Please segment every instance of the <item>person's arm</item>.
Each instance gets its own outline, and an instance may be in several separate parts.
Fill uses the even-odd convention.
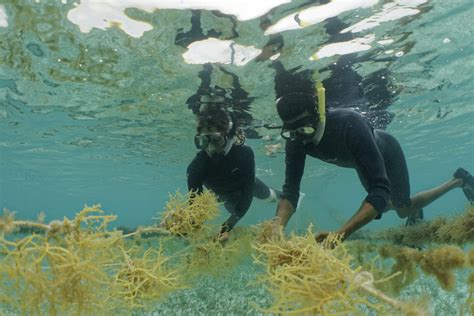
[[[253,194],[255,183],[255,159],[254,154],[251,148],[247,146],[243,146],[240,151],[238,157],[235,157],[239,169],[242,173],[243,186],[241,190],[240,199],[235,208],[234,212],[222,226],[221,233],[226,232],[230,232],[237,223],[247,212],[250,207],[253,198]]]
[[[221,231],[220,229],[219,235],[223,235],[227,233],[228,234],[238,222],[241,218],[233,214],[231,214],[229,218],[221,225]]]
[[[276,214],[274,220],[275,223],[284,227],[286,227],[286,226],[288,222],[295,210],[295,209],[292,204],[288,199],[282,198],[279,202],[277,208]]]
[[[300,185],[304,170],[306,156],[306,152],[302,143],[295,141],[287,141],[285,147],[285,163],[286,167],[285,174],[285,182],[283,186],[283,191],[282,198],[278,204],[276,214],[274,221],[278,224],[286,226],[295,209],[296,209],[299,196]]]
[[[350,220],[345,223],[342,227],[338,229],[335,233],[342,236],[342,240],[344,240],[350,235],[373,220],[378,214],[378,211],[368,202],[364,200],[362,204],[356,213],[352,216]],[[327,231],[323,231],[318,233],[315,237],[316,241],[321,242],[328,236],[329,232]]]
[[[187,177],[188,191],[199,194],[203,192],[203,184],[206,176],[208,159],[204,151],[200,151],[191,162],[188,166],[187,171]]]
[[[336,231],[337,234],[342,234],[344,239],[346,238],[354,232],[364,226],[370,222],[378,215],[378,211],[368,202],[364,200],[361,205],[357,212],[353,215],[349,221],[344,224],[341,228]]]

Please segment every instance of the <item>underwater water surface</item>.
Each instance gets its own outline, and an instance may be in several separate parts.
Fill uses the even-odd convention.
[[[84,206],[100,203],[104,212],[118,215],[110,228],[154,225],[172,194],[187,191],[186,169],[196,152],[194,144],[196,100],[212,90],[231,100],[233,110],[255,153],[257,176],[270,186],[281,188],[285,176],[284,143],[277,130],[267,127],[281,125],[275,106],[275,87],[281,74],[297,75],[309,71],[317,72],[326,87],[327,106],[352,108],[366,115],[377,128],[385,129],[400,141],[407,159],[412,193],[431,188],[449,179],[459,166],[474,173],[474,29],[472,25],[474,6],[472,0],[363,0],[355,1],[333,0],[190,1],[0,0],[0,207],[16,212],[15,218],[35,220],[40,212],[46,213],[46,221],[74,217]],[[222,314],[260,314],[272,303],[272,297],[263,285],[253,281],[266,270],[254,264],[251,253],[238,265],[224,268],[218,276],[197,278],[188,288],[175,291],[146,311],[137,308],[134,313],[159,315]],[[307,159],[301,188],[306,197],[286,230],[303,234],[311,222],[319,230],[335,230],[352,215],[366,194],[354,170],[340,168],[315,159]],[[456,271],[458,283],[450,292],[442,289],[433,277],[421,275],[399,294],[400,298],[429,296],[429,312],[436,315],[457,315],[472,289],[464,282],[473,267]],[[424,209],[426,220],[441,216],[454,217],[465,212],[467,201],[460,189],[450,192]],[[273,218],[276,205],[254,199],[251,209],[238,225],[245,228]],[[392,212],[364,227],[368,232],[400,226],[405,222]],[[461,245],[465,250],[472,249],[472,242]],[[227,216],[222,207],[221,218]],[[16,313],[6,308],[5,313]]]

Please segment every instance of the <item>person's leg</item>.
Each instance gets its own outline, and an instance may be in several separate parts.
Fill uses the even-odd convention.
[[[391,183],[391,202],[388,209],[395,209],[399,217],[404,218],[408,217],[406,225],[412,225],[418,223],[423,217],[423,208],[453,189],[462,187],[467,198],[471,201],[469,192],[473,192],[474,184],[474,178],[465,170],[460,168],[454,173],[453,178],[442,184],[429,190],[421,192],[410,198],[409,196],[410,192],[409,177],[405,159],[401,147],[396,139],[389,134],[382,131],[377,130],[376,133],[377,142],[382,151],[386,165],[387,175]]]
[[[397,211],[399,217],[404,218],[408,217],[406,223],[407,226],[415,225],[421,221],[424,216],[422,207],[418,207],[418,205],[414,205],[410,197],[410,185],[408,169],[403,151],[399,143],[392,135],[380,130],[375,130],[375,135],[377,143],[383,156],[388,179],[389,179],[391,186],[390,202],[388,209],[393,209]]]
[[[463,183],[462,179],[456,178],[452,178],[446,182],[436,187],[426,191],[420,192],[411,198],[411,202],[410,206],[406,207],[395,207],[396,210],[399,216],[402,218],[409,216],[416,211],[428,205],[443,195],[455,188],[461,187]]]
[[[427,206],[448,192],[456,188],[463,187],[465,192],[473,189],[469,184],[474,182],[473,177],[466,170],[459,168],[454,174],[453,178],[442,184],[429,190],[421,192],[410,198],[410,186],[409,182],[408,171],[402,150],[396,139],[392,136],[384,132],[377,131],[377,136],[383,139],[383,145],[388,153],[386,161],[387,172],[391,185],[392,190],[391,195],[391,206],[396,210],[399,217],[403,218],[408,217],[406,225],[412,225],[418,223],[423,217],[423,207]]]
[[[271,202],[275,202],[279,200],[281,196],[282,192],[276,189],[271,188],[267,186],[264,182],[257,178],[255,178],[255,183],[253,196],[257,198],[267,200]]]

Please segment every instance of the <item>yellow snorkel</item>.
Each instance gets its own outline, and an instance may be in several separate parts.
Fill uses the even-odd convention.
[[[315,70],[312,77],[313,81],[315,81],[315,91],[317,95],[318,99],[318,104],[316,110],[319,115],[319,120],[318,125],[313,141],[314,143],[319,144],[324,134],[326,121],[325,100],[325,89],[322,82],[319,78],[319,71]],[[304,28],[312,25],[312,23],[307,22],[299,18],[299,13],[294,17],[300,27]],[[311,56],[310,59],[315,61],[319,59],[316,53]]]
[[[325,99],[325,89],[323,85],[321,80],[317,79],[319,74],[316,70],[313,75],[313,78],[316,82],[315,87],[315,91],[317,94],[318,99],[318,103],[316,109],[319,115],[319,120],[318,125],[313,141],[314,143],[319,144],[324,134],[326,122]]]

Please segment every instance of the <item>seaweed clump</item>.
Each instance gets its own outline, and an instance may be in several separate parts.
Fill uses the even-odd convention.
[[[274,298],[274,304],[266,312],[278,314],[321,314],[325,315],[336,314],[353,314],[361,313],[364,308],[382,312],[394,309],[409,314],[423,314],[422,310],[408,305],[390,297],[375,288],[374,284],[381,281],[375,281],[372,274],[359,268],[353,269],[351,263],[352,259],[345,246],[341,242],[341,236],[331,235],[321,244],[316,241],[310,227],[304,236],[291,235],[290,238],[285,238],[283,233],[262,243],[258,243],[253,246],[258,252],[254,260],[260,264],[266,266],[266,275],[261,278]],[[369,297],[377,299],[379,303],[375,303]]]
[[[189,247],[182,257],[180,266],[185,267],[183,273],[189,278],[205,275],[217,277],[225,274],[231,271],[248,257],[250,252],[250,239],[251,235],[246,232],[233,232],[231,238],[224,243],[220,242],[213,236],[196,240],[189,240]]]
[[[468,268],[469,262],[469,254],[459,247],[451,245],[433,248],[434,249],[421,250],[408,247],[403,247],[391,245],[384,245],[378,248],[379,253],[383,259],[392,258],[396,261],[392,266],[391,273],[401,272],[401,275],[393,279],[390,283],[392,292],[398,293],[417,278],[419,274],[417,268],[418,267],[426,274],[434,276],[442,288],[446,290],[450,290],[454,289],[456,280],[454,272],[458,269]]]
[[[180,286],[179,281],[173,277],[173,268],[166,265],[166,260],[162,255],[151,250],[145,253],[143,259],[131,259],[128,253],[133,251],[128,248],[128,244],[120,231],[109,230],[107,225],[117,217],[104,214],[99,205],[83,208],[72,220],[55,221],[45,224],[26,221],[15,221],[13,214],[9,212],[0,220],[2,232],[0,239],[0,301],[16,311],[26,314],[42,314],[46,311],[49,315],[68,314],[90,314],[107,313],[130,308],[129,304],[144,300],[150,297],[161,297]],[[26,227],[34,227],[43,233],[30,235],[20,239],[6,238],[11,232]]]
[[[439,217],[431,221],[425,221],[413,226],[405,226],[389,229],[369,235],[369,239],[376,240],[382,240],[391,241],[396,244],[414,246],[418,246],[429,243],[454,244],[461,245],[474,242],[474,206],[471,205],[466,208],[465,212],[452,218]]]
[[[122,298],[130,308],[141,308],[145,307],[144,303],[149,302],[155,299],[162,299],[168,293],[178,288],[178,271],[168,269],[166,263],[170,258],[163,255],[162,249],[156,250],[151,248],[144,251],[137,247],[134,247],[128,250],[121,248],[124,261],[119,269],[115,274],[112,296]]]
[[[186,194],[182,194],[178,192],[174,196],[170,196],[170,198],[166,205],[165,209],[161,214],[160,219],[160,226],[164,228],[174,235],[183,236],[191,235],[196,233],[200,233],[205,227],[206,223],[216,218],[219,214],[218,202],[216,196],[210,191],[205,191],[201,194],[197,194],[190,192]]]
[[[186,247],[173,254],[173,261],[177,266],[182,267],[182,274],[188,279],[204,274],[215,276],[228,272],[245,258],[245,254],[249,254],[251,234],[247,231],[239,228],[234,229],[229,240],[223,243],[217,239],[218,228],[211,221],[219,216],[219,204],[215,195],[210,191],[205,191],[199,195],[192,192],[185,194],[178,193],[170,197],[165,209],[160,216],[159,226],[170,232],[171,236],[180,237],[185,241]]]
[[[474,315],[474,272],[471,272],[468,277],[468,284],[470,289],[468,298],[466,302],[467,307],[472,315]]]
[[[253,230],[255,237],[255,242],[258,246],[258,244],[264,244],[269,242],[273,240],[280,240],[284,238],[284,234],[283,229],[281,225],[277,225],[273,220],[269,220],[255,226]]]

